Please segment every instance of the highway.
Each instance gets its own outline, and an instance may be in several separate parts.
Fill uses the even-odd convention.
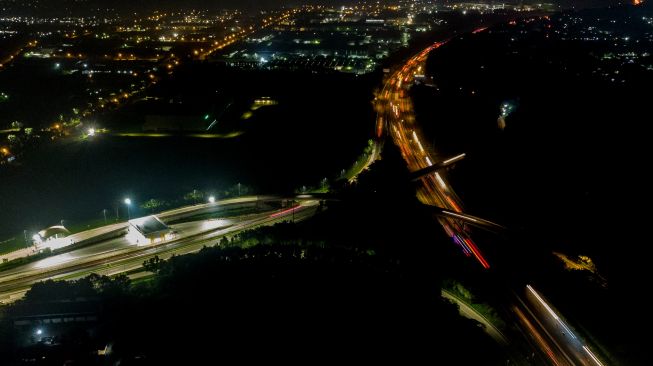
[[[602,366],[606,365],[592,349],[570,326],[551,304],[531,285],[527,285],[522,294],[515,294],[515,305],[511,308],[518,320],[522,330],[527,334],[533,344],[542,351],[549,364],[556,365],[573,365]]]
[[[448,182],[445,171],[438,169],[438,165],[446,167],[452,159],[461,159],[461,156],[448,159],[437,153],[433,147],[424,145],[426,140],[416,121],[414,107],[408,93],[417,76],[425,73],[426,59],[431,52],[447,42],[436,42],[409,59],[386,78],[383,89],[376,97],[377,123],[377,137],[382,137],[384,133],[389,133],[393,141],[398,147],[409,169],[420,183],[417,193],[418,199],[424,204],[437,207],[440,212],[438,220],[446,233],[462,251],[467,256],[474,257],[483,268],[489,269],[490,265],[470,236],[464,221],[477,221],[484,226],[504,229],[494,223],[466,214],[463,209],[463,204]],[[533,350],[533,354],[526,357],[529,364],[606,366],[606,364],[589,344],[584,341],[532,285],[528,285],[518,293],[514,293],[508,301],[512,320]],[[501,333],[488,326],[489,322],[450,294],[443,292],[444,296],[457,303],[462,314],[476,320],[485,325],[486,331],[496,340],[503,344],[508,343]],[[473,31],[474,34],[485,31],[484,27]]]
[[[83,277],[91,273],[114,275],[140,268],[145,260],[157,256],[163,260],[175,255],[180,255],[199,251],[205,246],[215,245],[221,237],[257,227],[274,224],[292,219],[299,221],[307,219],[314,214],[318,206],[318,201],[304,201],[300,204],[292,208],[220,219],[210,219],[170,225],[178,234],[176,239],[157,244],[140,246],[130,242],[125,236],[121,236],[23,265],[0,273],[0,303],[8,303],[20,298],[34,283],[49,279],[74,279]],[[163,219],[185,213],[199,212],[211,204],[194,206],[166,212],[159,217]],[[256,198],[233,199],[231,205],[270,199],[271,198]],[[102,233],[107,229],[100,228],[94,230],[95,233]],[[85,232],[85,236],[93,235]]]
[[[50,241],[40,247],[39,249],[49,248],[53,250],[62,248],[74,243],[78,244],[98,238],[126,228],[128,222],[121,222],[104,226],[88,230],[70,235],[65,238]],[[164,221],[167,221],[172,218],[195,212],[210,210],[212,208],[222,208],[242,204],[246,204],[275,198],[268,196],[261,197],[246,197],[223,200],[217,202],[213,204],[209,203],[184,207],[162,212],[156,215]],[[0,256],[0,260],[6,260],[10,261],[19,258],[35,254],[35,247],[30,247],[9,253]]]
[[[439,42],[430,46],[411,58],[386,79],[383,89],[377,97],[377,109],[380,113],[377,123],[377,132],[380,137],[384,130],[391,135],[394,142],[399,148],[403,157],[411,172],[421,171],[437,164],[447,165],[447,160],[424,145],[425,138],[416,122],[413,104],[408,94],[408,90],[415,80],[415,76],[423,73],[427,57],[431,51],[442,46],[444,42]],[[454,213],[463,214],[463,205],[447,180],[446,174],[441,170],[431,174],[420,177],[421,185],[418,190],[417,195],[420,201],[425,204],[442,208]],[[484,269],[489,269],[490,265],[470,236],[468,231],[462,223],[454,217],[441,216],[437,219],[447,234],[466,256],[474,257]]]

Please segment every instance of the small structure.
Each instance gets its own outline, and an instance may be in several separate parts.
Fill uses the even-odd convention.
[[[60,225],[56,225],[45,229],[40,231],[32,237],[34,244],[38,245],[62,238],[66,237],[71,234],[64,226]]]
[[[129,224],[127,238],[136,244],[141,245],[157,243],[174,238],[173,230],[155,216],[151,215],[145,217],[129,220]]]

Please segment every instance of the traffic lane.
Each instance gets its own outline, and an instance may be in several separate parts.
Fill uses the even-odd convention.
[[[598,357],[573,329],[569,326],[556,309],[548,303],[546,299],[531,286],[527,284],[527,290],[525,296],[530,310],[555,343],[560,347],[563,352],[577,364],[590,366],[604,366]]]
[[[2,272],[0,279],[0,283],[15,279],[20,276],[28,276],[36,272],[63,265],[68,265],[79,264],[84,261],[91,261],[113,254],[117,255],[132,250],[139,248],[135,243],[130,242],[126,236],[112,239],[65,253],[59,254]],[[180,234],[182,239],[187,236],[196,235],[204,231],[214,230],[220,227],[233,224],[236,220],[232,218],[228,220],[204,220],[196,222],[184,223],[170,226],[173,230],[177,230]]]
[[[9,283],[3,283],[0,287],[0,299],[6,299],[7,294],[15,293],[21,289],[26,289],[34,283],[51,278],[68,278],[76,273],[87,274],[99,269],[106,268],[115,262],[123,262],[127,260],[136,260],[140,266],[144,259],[169,251],[181,248],[183,250],[177,250],[177,254],[183,254],[184,246],[195,243],[195,247],[187,250],[194,251],[199,250],[206,245],[206,241],[218,237],[234,232],[288,220],[292,217],[297,221],[313,215],[317,208],[318,201],[306,201],[297,207],[270,214],[262,214],[258,217],[229,227],[223,230],[218,230],[194,237],[166,243],[151,247],[140,247],[136,250],[120,253],[110,257],[96,259],[79,263],[68,260],[58,268],[51,268],[48,272],[38,271],[33,274],[14,279]]]

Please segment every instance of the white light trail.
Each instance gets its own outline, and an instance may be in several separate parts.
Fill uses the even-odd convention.
[[[576,337],[573,333],[568,327],[549,306],[539,295],[530,285],[527,285],[527,287],[531,292],[546,309],[551,315],[554,319],[558,321],[568,332],[575,340],[577,338]]]
[[[592,359],[597,365],[602,366],[604,365],[598,360],[598,359],[589,349],[587,346],[583,346],[583,348],[585,351]]]
[[[447,189],[447,186],[443,179],[437,171],[435,174],[436,179],[440,185],[442,189]]]
[[[463,153],[459,155],[451,158],[444,161],[443,162],[444,165],[446,165],[452,162],[463,159],[466,155],[467,154]]]
[[[467,220],[474,222],[479,222],[479,220],[475,219],[475,218],[459,214],[452,212],[447,212],[444,212],[445,214]]]

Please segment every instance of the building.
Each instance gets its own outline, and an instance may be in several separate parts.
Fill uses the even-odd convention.
[[[34,245],[42,245],[49,246],[50,242],[67,237],[71,234],[64,226],[56,225],[40,231],[32,237]]]
[[[127,237],[132,243],[140,245],[152,244],[157,243],[174,238],[174,231],[155,216],[151,215],[145,217],[129,220],[129,223]]]

